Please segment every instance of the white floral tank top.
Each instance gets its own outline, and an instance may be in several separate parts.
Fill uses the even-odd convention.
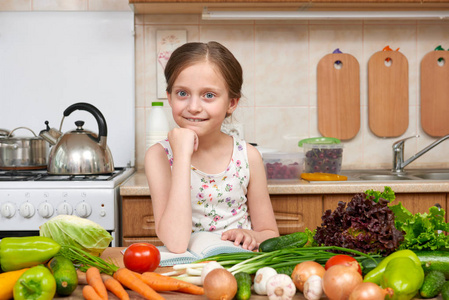
[[[251,229],[251,222],[248,212],[246,196],[250,173],[247,153],[246,142],[233,137],[234,146],[231,161],[226,170],[218,174],[207,174],[191,166],[191,195],[192,217],[192,232],[201,231],[213,231],[219,233],[231,229],[241,228],[244,229]],[[164,148],[170,163],[171,167],[173,163],[173,153],[167,139],[159,142]]]

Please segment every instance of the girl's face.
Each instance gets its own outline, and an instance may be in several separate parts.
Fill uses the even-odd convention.
[[[239,99],[229,99],[227,87],[223,77],[215,69],[209,62],[200,62],[186,68],[179,74],[174,83],[171,94],[167,94],[169,103],[171,107],[174,120],[181,128],[187,128],[196,132],[199,137],[212,132],[219,132],[223,121],[227,114],[231,114],[236,109]]]

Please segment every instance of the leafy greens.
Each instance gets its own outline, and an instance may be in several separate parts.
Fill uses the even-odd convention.
[[[390,206],[395,215],[395,227],[405,233],[404,240],[400,245],[400,249],[423,250],[440,250],[449,249],[449,235],[445,235],[445,232],[449,232],[449,223],[444,222],[445,211],[435,206],[429,208],[429,213],[419,213],[413,214],[409,211],[400,203],[396,205]]]
[[[345,202],[340,201],[337,207],[334,211],[326,210],[322,217],[322,226],[317,228],[314,238],[318,245],[337,246],[352,249],[365,253],[388,255],[396,250],[404,239],[402,232],[395,227],[393,211],[388,207],[389,201],[383,197],[389,198],[394,197],[394,192],[390,189],[385,188],[384,193],[362,193],[356,194],[346,206]]]
[[[378,203],[379,199],[382,198],[389,201],[389,202],[393,202],[395,199],[395,194],[393,190],[389,186],[385,186],[383,192],[378,191],[374,191],[373,189],[365,191],[365,193],[367,196],[371,196],[371,198],[374,202]]]

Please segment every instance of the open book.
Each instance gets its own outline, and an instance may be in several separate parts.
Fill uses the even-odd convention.
[[[191,263],[197,260],[214,255],[225,253],[246,252],[250,252],[250,250],[246,250],[239,246],[235,246],[233,242],[221,240],[221,234],[204,231],[191,233],[191,236],[187,251],[180,254],[171,253],[165,246],[156,247],[159,249],[161,256],[160,266],[172,266],[176,264],[182,264]]]

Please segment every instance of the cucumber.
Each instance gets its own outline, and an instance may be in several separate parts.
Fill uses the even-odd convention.
[[[296,232],[294,233],[277,237],[268,239],[262,242],[259,246],[259,251],[264,252],[271,252],[277,250],[288,248],[299,248],[304,246],[308,242],[308,237],[306,233],[302,232]]]
[[[447,281],[447,282],[443,284],[443,286],[441,290],[441,295],[443,300],[449,300],[449,281]]]
[[[444,283],[446,282],[445,277],[445,276],[442,272],[433,270],[426,274],[423,284],[420,289],[420,295],[424,298],[434,298],[440,293]]]
[[[73,291],[77,288],[78,284],[78,278],[76,270],[72,262],[68,259],[60,255],[57,255],[51,259],[48,263],[48,267],[54,277],[56,281],[56,291],[58,295],[65,296],[71,295]]]
[[[422,264],[423,269],[426,274],[432,271],[439,271],[444,274],[446,279],[449,279],[449,251],[425,251],[413,250],[418,257]]]
[[[363,277],[365,275],[372,270],[377,267],[377,266],[384,258],[385,257],[380,257],[378,258],[374,258],[375,261],[372,260],[374,259],[367,258],[362,260],[360,263],[362,270]]]
[[[237,282],[237,292],[235,298],[238,300],[248,300],[251,296],[251,289],[252,281],[251,277],[248,273],[244,272],[239,272],[234,275],[234,276]]]

